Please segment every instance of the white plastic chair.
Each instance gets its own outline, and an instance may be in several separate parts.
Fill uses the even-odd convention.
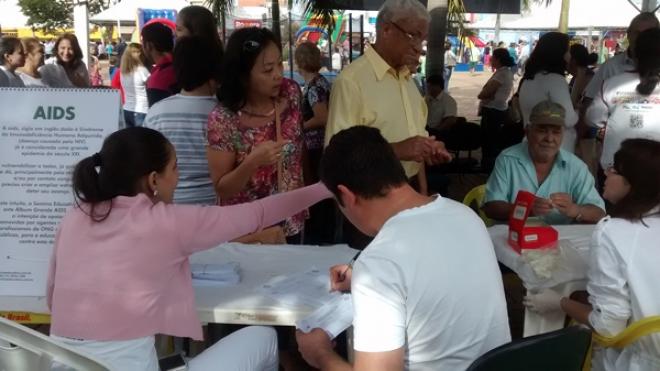
[[[4,318],[0,317],[0,371],[50,371],[56,362],[63,365],[68,369],[90,371],[111,371],[110,366],[90,356],[82,354],[34,330]]]

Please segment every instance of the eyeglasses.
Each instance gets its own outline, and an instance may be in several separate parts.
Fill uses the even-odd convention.
[[[400,26],[397,23],[393,22],[389,22],[403,34],[406,36],[406,37],[411,43],[418,44],[422,43],[424,41],[424,37],[420,36],[421,35],[416,35],[406,31]]]

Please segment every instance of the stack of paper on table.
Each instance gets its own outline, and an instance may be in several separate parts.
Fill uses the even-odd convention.
[[[240,265],[236,262],[229,262],[222,264],[205,264],[195,263],[191,264],[191,268],[193,285],[200,286],[232,285],[240,283]]]
[[[297,327],[303,331],[308,332],[315,328],[323,328],[333,339],[352,324],[353,309],[350,294],[343,294],[336,292],[330,293],[330,280],[329,275],[326,271],[322,272],[315,268],[303,272],[274,278],[261,287],[262,292],[268,296],[286,305],[295,306],[301,304],[315,310],[310,316],[296,323]]]

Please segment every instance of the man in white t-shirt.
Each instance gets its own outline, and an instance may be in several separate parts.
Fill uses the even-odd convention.
[[[437,195],[431,197],[422,195],[409,186],[404,171],[388,143],[375,128],[357,126],[340,132],[332,138],[321,162],[321,179],[336,198],[344,215],[365,234],[375,237],[355,262],[353,269],[345,264],[330,268],[333,290],[351,291],[354,309],[354,337],[355,363],[351,366],[336,354],[325,331],[318,328],[307,334],[296,333],[300,351],[309,364],[322,370],[464,370],[480,355],[510,340],[505,300],[500,272],[488,232],[478,215],[464,205]]]
[[[424,99],[427,105],[428,111],[427,124],[427,128],[442,130],[450,127],[456,122],[457,110],[457,101],[444,90],[444,78],[440,75],[431,75],[426,79],[427,89],[427,93]]]

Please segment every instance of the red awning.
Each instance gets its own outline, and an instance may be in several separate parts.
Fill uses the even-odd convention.
[[[469,39],[473,42],[475,46],[481,48],[486,46],[487,44],[477,36],[469,36]]]

